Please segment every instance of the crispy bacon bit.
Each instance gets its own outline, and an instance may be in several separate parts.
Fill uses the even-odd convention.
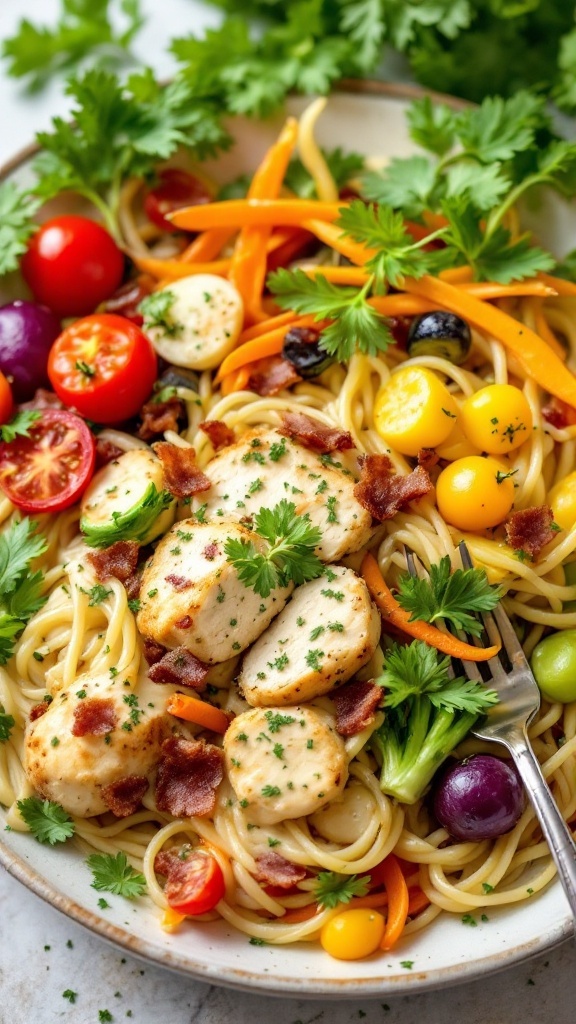
[[[112,576],[124,583],[134,575],[137,566],[139,554],[139,544],[131,539],[126,541],[118,541],[108,547],[98,551],[90,552],[87,557],[95,570],[97,578],[101,583]]]
[[[209,561],[213,561],[215,557],[219,554],[219,549],[216,543],[211,542],[204,548],[202,553],[205,559]]]
[[[251,373],[246,385],[246,389],[255,392],[261,396],[273,396],[302,379],[297,373],[291,363],[280,356],[275,355],[257,360],[251,364]]]
[[[191,626],[192,620],[189,615],[185,615],[179,620],[175,622],[176,628],[183,629],[187,629]]]
[[[142,571],[137,571],[124,582],[124,584],[128,600],[133,600],[138,599],[140,593],[142,578]]]
[[[189,588],[193,585],[193,581],[188,578],[182,577],[174,574],[170,574],[165,577],[165,581],[171,584],[176,591],[181,592]]]
[[[223,778],[223,753],[221,749],[202,740],[187,740],[182,737],[175,736],[165,740],[162,745],[162,751],[158,767],[156,786],[156,802],[159,810],[168,812],[176,817],[207,816],[213,812],[216,799],[216,791]]]
[[[169,430],[178,431],[178,420],[183,420],[185,416],[185,405],[177,396],[172,396],[162,402],[152,400],[144,404],[140,410],[139,415],[142,421],[137,430],[137,436],[143,440],[148,441]]]
[[[279,433],[289,437],[305,447],[319,454],[324,454],[336,451],[341,451],[355,447],[353,440],[349,432],[330,427],[300,412],[287,412],[282,415],[283,424],[278,429]]]
[[[376,710],[382,700],[383,694],[382,688],[371,681],[355,681],[345,685],[331,695],[336,709],[336,731],[344,736],[356,735],[369,725],[374,719]]]
[[[92,735],[97,736],[105,735],[113,730],[118,722],[118,716],[114,705],[114,701],[110,698],[85,698],[80,700],[74,709],[74,722],[71,733],[76,736]]]
[[[96,468],[99,469],[113,461],[118,459],[124,452],[119,446],[108,440],[98,437],[96,440]]]
[[[148,638],[143,638],[143,652],[148,665],[153,665],[160,661],[164,656],[168,650],[164,646]]]
[[[200,692],[206,689],[206,678],[208,674],[208,667],[185,647],[182,646],[168,652],[150,668],[149,676],[155,683],[170,684],[192,688]]]
[[[234,443],[235,439],[235,434],[223,421],[217,420],[207,420],[199,424],[199,428],[209,437],[212,445],[216,451],[221,449]]]
[[[305,867],[296,864],[286,859],[273,851],[267,851],[256,857],[257,872],[256,876],[257,880],[284,889],[288,889],[304,879],[307,873]]]
[[[556,536],[557,530],[553,527],[554,518],[552,509],[548,505],[537,506],[518,511],[511,514],[505,524],[507,540],[508,544],[515,549],[525,552],[534,559],[538,558],[543,548]]]
[[[569,426],[576,424],[576,409],[562,400],[556,397],[551,397],[550,401],[542,410],[543,418],[550,424],[557,429],[564,429]]]
[[[361,477],[354,489],[354,493],[360,504],[370,512],[374,519],[381,521],[391,519],[409,502],[420,498],[430,492],[433,486],[427,471],[420,465],[405,477],[394,473],[391,460],[385,455],[376,454],[361,457]]]
[[[116,817],[120,818],[127,817],[137,810],[149,785],[148,779],[144,776],[133,775],[118,780],[101,789],[101,795],[104,802]]]
[[[161,460],[163,465],[165,487],[177,498],[185,498],[190,497],[197,493],[210,489],[212,483],[196,464],[195,450],[188,447],[184,448],[165,442],[158,442],[153,446],[156,453]]]
[[[431,469],[439,462],[439,456],[433,449],[427,448],[423,448],[419,450],[417,458],[418,462],[418,465],[428,472]]]
[[[30,710],[29,717],[30,722],[34,722],[45,714],[49,706],[49,702],[43,701],[38,704],[33,706]]]

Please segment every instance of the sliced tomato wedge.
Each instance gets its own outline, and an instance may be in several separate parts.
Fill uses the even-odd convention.
[[[74,407],[84,416],[98,423],[118,423],[135,415],[150,395],[157,375],[157,358],[151,342],[136,324],[122,316],[102,313],[88,316],[78,320],[63,331],[53,344],[48,361],[48,375],[55,392],[66,405]]]
[[[46,408],[40,411],[40,418],[32,424],[28,436],[17,436],[12,442],[0,444],[0,486],[11,501],[24,512],[34,514],[60,511],[74,504],[86,488],[93,474],[95,461],[95,442],[89,428],[81,418],[66,410]]]
[[[170,871],[164,891],[169,906],[180,913],[193,916],[205,913],[214,909],[225,893],[225,883],[222,869],[214,856],[201,850],[193,850],[185,860],[175,862],[174,869]]]

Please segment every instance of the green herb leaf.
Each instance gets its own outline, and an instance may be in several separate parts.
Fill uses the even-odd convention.
[[[496,693],[473,681],[460,677],[452,679],[449,674],[450,660],[448,656],[440,657],[437,651],[422,641],[414,641],[409,645],[394,644],[386,656],[385,666],[378,682],[385,690],[384,707],[396,709],[405,702],[426,695],[434,707],[451,711],[465,711],[476,715],[498,701]]]
[[[375,275],[377,285],[380,289],[387,283],[395,287],[400,287],[405,276],[417,278],[438,267],[438,254],[424,251],[422,247],[423,242],[415,242],[406,230],[403,215],[387,206],[367,203],[355,199],[348,207],[341,210],[336,226],[342,228],[343,233],[364,244],[369,248],[377,250],[377,254],[369,259],[366,264],[366,269]]]
[[[4,707],[0,702],[0,742],[5,742],[9,740],[12,730],[15,725],[15,720],[11,714],[7,714]]]
[[[116,855],[108,854],[92,854],[87,859],[87,864],[91,868],[94,877],[92,885],[97,891],[108,891],[132,899],[139,896],[144,892],[146,885],[144,876],[133,868],[128,862],[126,855],[120,851]]]
[[[39,200],[31,196],[29,192],[21,190],[14,182],[6,181],[0,184],[0,275],[6,274],[18,268],[20,257],[26,252],[28,240],[38,229],[38,224],[33,218],[41,204]]]
[[[1,440],[7,443],[11,442],[18,436],[29,436],[30,428],[42,416],[38,410],[19,410],[9,423],[0,426],[0,436]],[[0,234],[2,229],[0,227]]]
[[[75,826],[73,821],[65,810],[57,803],[32,796],[17,802],[17,807],[23,819],[38,842],[53,845],[60,842],[64,842],[74,834]]]
[[[457,569],[452,572],[449,556],[444,556],[439,563],[430,565],[430,574],[426,579],[404,574],[400,577],[397,599],[404,609],[411,612],[410,621],[421,620],[432,623],[442,619],[456,629],[464,630],[477,638],[482,632],[482,623],[475,617],[474,613],[491,611],[497,604],[500,596],[498,590],[490,586],[484,568]]]
[[[316,884],[313,891],[315,898],[320,906],[325,909],[333,909],[340,903],[348,904],[354,896],[363,896],[367,894],[370,880],[369,876],[361,878],[355,875],[345,875],[334,872],[320,872],[316,877]]]
[[[163,331],[167,336],[175,338],[181,335],[185,325],[174,320],[171,312],[176,296],[172,290],[163,289],[145,297],[140,303],[138,308],[144,317],[146,328],[157,328]]]

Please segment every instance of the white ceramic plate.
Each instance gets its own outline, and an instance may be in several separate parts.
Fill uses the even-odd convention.
[[[111,907],[103,915],[98,909],[98,893],[90,887],[91,875],[80,852],[69,845],[54,849],[42,846],[23,833],[1,832],[0,861],[20,881],[44,899],[97,934],[142,957],[207,982],[277,994],[285,993],[336,998],[404,994],[471,979],[521,961],[561,942],[573,931],[564,897],[557,882],[540,895],[513,908],[490,912],[490,919],[473,927],[464,925],[459,916],[444,915],[424,933],[400,944],[392,953],[350,963],[330,959],[316,944],[252,947],[246,936],[232,931],[223,923],[184,926],[181,932],[169,936],[160,929],[156,910],[106,894]],[[408,101],[421,92],[415,89],[368,84],[332,96],[318,127],[320,144],[382,156],[408,156],[416,150],[407,133],[404,114]],[[233,150],[206,168],[222,183],[253,169],[277,133],[279,122],[256,123],[238,120],[233,127],[237,143]],[[576,216],[553,203],[538,215],[541,238],[560,254],[570,247]],[[30,152],[19,155],[3,172],[22,182],[28,182]],[[291,110],[299,114],[307,101],[293,100]]]

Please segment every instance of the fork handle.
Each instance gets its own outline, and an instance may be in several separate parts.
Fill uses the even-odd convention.
[[[576,930],[576,845],[553,797],[541,770],[540,765],[533,752],[524,729],[513,729],[505,736],[499,737],[510,751],[521,776],[558,870],[558,874],[571,908]]]

